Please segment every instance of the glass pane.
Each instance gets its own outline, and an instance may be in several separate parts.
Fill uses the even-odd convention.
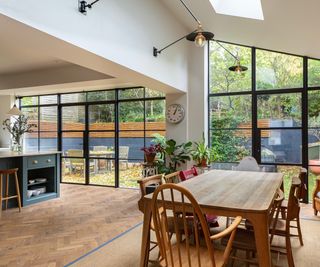
[[[89,135],[89,148],[90,156],[93,157],[114,158],[115,156],[115,149],[114,151],[115,144],[114,146],[115,140],[115,133],[113,132],[90,132]]]
[[[137,188],[138,186],[137,180],[142,178],[142,170],[141,161],[137,160],[129,160],[127,161],[120,161],[119,164],[119,179],[120,187],[133,188]]]
[[[309,166],[308,179],[309,198],[309,202],[312,202],[313,198],[313,191],[315,188],[316,183],[316,179],[319,177],[320,173],[320,160],[318,163],[313,166]]]
[[[63,158],[62,161],[62,182],[75,183],[79,183],[84,184],[85,182],[85,159],[73,158]]]
[[[34,132],[32,133],[28,133],[24,134],[23,144],[25,152],[26,151],[38,151],[38,132]]]
[[[257,100],[258,114],[258,120],[268,120],[268,127],[296,127],[301,126],[301,93],[293,93],[291,94],[285,94],[263,95],[259,95]]]
[[[33,105],[37,105],[38,103],[38,96],[33,96],[31,97],[22,97],[21,100],[21,104],[22,106]]]
[[[279,165],[275,168],[277,168],[276,172],[280,172],[284,174],[283,179],[283,184],[284,188],[285,198],[288,199],[290,189],[292,182],[292,178],[294,177],[298,177],[300,172],[301,167],[299,166],[281,166]]]
[[[142,131],[137,131],[133,132],[120,132],[119,135],[119,158],[125,160],[129,158],[132,159],[139,159],[143,160],[144,159],[144,155],[142,151],[141,150],[144,146],[144,132]]]
[[[58,144],[57,146],[58,141],[57,132],[40,132],[40,151],[56,151]]]
[[[103,101],[114,100],[115,98],[115,91],[113,90],[109,90],[105,91],[100,91],[88,92],[87,95],[87,100],[91,102],[92,101]]]
[[[100,185],[115,186],[115,175],[114,160],[98,159],[91,159],[90,162],[90,184]]]
[[[303,58],[279,53],[261,50],[256,50],[256,87],[258,90],[262,89],[276,89],[299,88],[303,88]]]
[[[32,127],[33,132],[34,131],[37,131],[38,127],[38,109],[37,107],[32,107],[34,108],[22,108],[21,110],[24,115],[28,117],[28,122],[29,124],[33,124],[37,125],[36,127]]]
[[[251,48],[222,43],[222,45],[232,53],[239,56],[240,58],[241,65],[248,67],[248,70],[239,74],[236,73],[229,70],[229,67],[236,65],[235,59],[225,50],[215,42],[210,42],[210,53],[209,57],[210,61],[209,76],[210,92],[212,93],[246,91],[251,91]]]
[[[152,129],[159,130],[165,130],[165,100],[154,100],[150,101],[146,101],[145,103],[146,107],[146,130],[154,130]]]
[[[124,102],[119,104],[119,124],[120,130],[144,130],[144,102],[142,101],[132,101],[128,102]]]
[[[63,94],[61,96],[61,103],[74,103],[85,102],[86,100],[86,93],[82,92],[82,93]]]
[[[309,91],[308,94],[308,126],[311,127],[320,127],[320,91],[316,90],[317,91]]]
[[[318,60],[308,59],[308,86],[312,87],[313,86],[320,86],[320,60]]]
[[[58,127],[57,126],[58,117],[57,112],[57,106],[48,107],[40,107],[40,130],[43,131],[57,131]]]
[[[165,97],[165,93],[158,91],[147,88],[145,88],[145,90],[146,98],[153,97]]]
[[[57,95],[47,95],[43,96],[40,96],[40,105],[47,104],[57,104]]]
[[[228,96],[214,97],[210,97],[210,120],[211,118],[210,127],[213,128],[251,128],[251,117],[252,112],[251,101],[251,95],[240,95],[238,96]]]
[[[301,163],[301,130],[291,130],[286,129],[282,130],[261,130],[261,163]]]
[[[144,98],[144,88],[136,88],[132,89],[125,89],[119,90],[119,99],[129,99],[140,98]]]
[[[92,130],[114,130],[115,128],[115,122],[114,124],[115,116],[114,105],[107,105],[104,104],[100,105],[90,105],[89,108],[89,129]]]
[[[83,132],[66,132],[62,133],[62,148],[63,154],[64,156],[73,157],[83,157]]]
[[[85,107],[83,106],[65,106],[67,107],[62,107],[62,130],[85,130]]]
[[[313,128],[308,130],[308,153],[309,165],[319,165],[320,161],[320,128]]]
[[[225,130],[215,129],[210,131],[210,144],[213,149],[216,156],[215,161],[218,162],[236,162],[242,159],[243,157],[251,155],[252,147],[252,134],[251,129],[239,130]]]

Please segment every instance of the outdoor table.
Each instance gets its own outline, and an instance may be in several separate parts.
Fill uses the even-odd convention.
[[[271,207],[276,194],[277,189],[281,186],[283,179],[283,173],[277,173],[257,172],[239,171],[213,170],[178,184],[189,190],[193,195],[199,204],[204,214],[215,214],[219,216],[233,217],[242,216],[242,218],[250,220],[253,226],[255,235],[258,260],[261,267],[268,267],[272,266],[269,239],[269,230],[268,219]],[[151,209],[152,193],[145,196],[143,200],[144,216],[141,250],[140,266],[144,267],[148,266],[149,252]]]

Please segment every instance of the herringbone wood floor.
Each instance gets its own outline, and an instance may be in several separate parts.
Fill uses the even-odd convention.
[[[63,266],[68,263],[131,227],[142,221],[142,214],[138,211],[137,204],[139,197],[139,191],[135,190],[61,184],[61,198],[23,208],[20,214],[17,209],[11,209],[7,211],[3,211],[0,221],[0,266],[38,266],[48,266],[52,267]]]

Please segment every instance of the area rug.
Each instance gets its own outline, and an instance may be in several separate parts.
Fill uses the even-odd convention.
[[[140,250],[142,230],[142,225],[141,223],[103,244],[97,248],[76,260],[65,266],[80,267],[135,267],[139,266],[140,256]],[[292,238],[292,243],[295,265],[297,267],[306,267],[304,266],[313,267],[320,266],[320,259],[319,255],[320,247],[320,220],[304,219],[301,221],[302,227],[303,237],[305,245],[301,247],[297,238]],[[286,256],[273,254],[273,262],[278,266],[287,266]],[[234,267],[246,266],[243,263],[235,262]],[[279,239],[279,242],[284,241]]]

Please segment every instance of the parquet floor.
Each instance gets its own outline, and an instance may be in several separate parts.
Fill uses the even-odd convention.
[[[139,197],[139,191],[136,190],[61,184],[61,198],[23,208],[20,214],[17,209],[11,209],[7,211],[3,211],[0,221],[0,266],[38,266],[46,266],[52,267],[63,266],[131,227],[142,221],[142,214],[138,211],[137,204]]]

